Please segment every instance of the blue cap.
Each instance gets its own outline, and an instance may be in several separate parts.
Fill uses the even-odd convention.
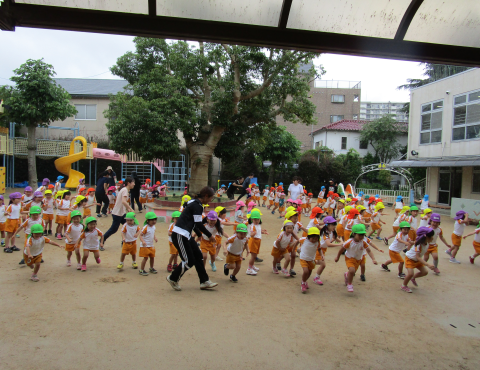
[[[358,194],[360,197],[364,195],[364,192],[360,191],[362,192],[358,192],[360,193]]]
[[[429,200],[429,195],[427,194],[424,195],[424,200],[427,201]]]
[[[321,190],[325,189],[325,186],[321,186]]]
[[[398,195],[396,199],[397,202],[401,201],[403,198],[401,195]]]
[[[167,182],[169,181],[165,180],[161,183],[164,184],[169,183]]]
[[[375,198],[379,198],[379,194],[377,194],[376,193]]]
[[[279,185],[283,185],[283,182],[280,182]]]
[[[222,184],[221,187],[226,187],[226,185]]]
[[[122,178],[122,181],[125,182],[125,178]]]
[[[229,186],[233,183],[229,183],[228,187],[231,187]]]
[[[57,179],[57,181],[65,178],[63,177],[65,176],[58,176]]]

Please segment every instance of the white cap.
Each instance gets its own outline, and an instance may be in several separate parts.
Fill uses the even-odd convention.
[[[109,171],[107,170],[112,170],[114,169],[110,166],[108,166],[106,170]]]

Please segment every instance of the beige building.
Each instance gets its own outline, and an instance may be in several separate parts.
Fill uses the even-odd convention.
[[[398,161],[393,164],[405,167],[427,167],[426,192],[430,198],[430,202],[445,205],[452,205],[452,198],[460,198],[467,200],[480,200],[480,69],[471,69],[466,71],[412,90],[411,93],[408,144],[408,156],[406,161]]]

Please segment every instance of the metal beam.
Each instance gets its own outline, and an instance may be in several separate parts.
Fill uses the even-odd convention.
[[[148,13],[150,17],[156,17],[157,15],[157,7],[156,0],[148,0]]]
[[[400,23],[395,36],[394,39],[398,41],[399,41],[403,40],[414,17],[417,11],[423,2],[425,0],[412,0],[403,17]]]
[[[283,0],[282,8],[281,11],[279,19],[278,28],[284,29],[287,27],[288,19],[289,16],[292,3],[293,0]]]
[[[472,66],[480,67],[480,48],[476,48],[415,42],[360,36],[279,28],[222,22],[144,15],[37,5],[14,3],[10,5],[11,13],[7,15],[14,26],[100,33],[214,42],[271,47],[329,53],[445,64]],[[0,13],[0,19],[6,15]]]

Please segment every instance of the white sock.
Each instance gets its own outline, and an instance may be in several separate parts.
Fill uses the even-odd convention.
[[[320,278],[320,275],[316,274],[316,278]]]

